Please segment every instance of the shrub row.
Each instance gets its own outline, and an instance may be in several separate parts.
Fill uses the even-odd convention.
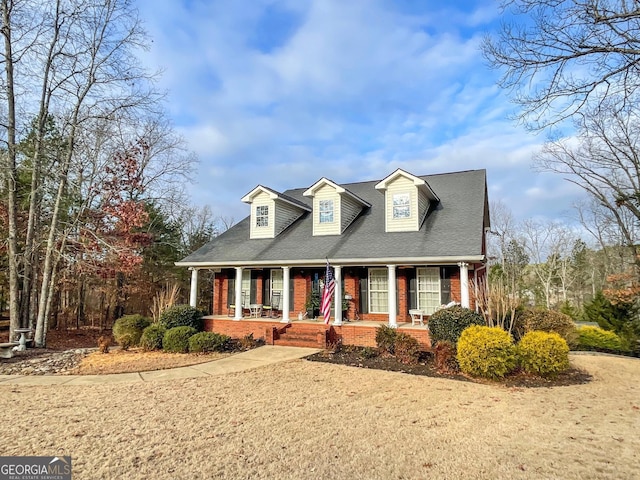
[[[230,337],[212,332],[201,332],[203,326],[202,317],[202,312],[188,305],[176,305],[165,310],[161,315],[157,324],[151,324],[151,320],[140,315],[129,315],[122,317],[115,322],[113,329],[114,338],[125,350],[131,347],[140,346],[146,351],[157,350],[180,353],[192,352],[198,353],[228,350],[231,341]]]
[[[547,377],[552,377],[569,368],[569,348],[565,339],[555,332],[532,331],[525,334],[517,345],[514,345],[512,338],[506,331],[498,327],[490,327],[473,325],[462,332],[457,347],[457,358],[461,371],[470,375],[496,379],[501,378],[511,372],[519,365],[525,372]]]
[[[583,326],[578,329],[578,340],[579,348],[583,350],[590,350],[616,352],[625,352],[625,348],[622,339],[615,333],[611,331],[605,330],[599,327],[591,326]]]

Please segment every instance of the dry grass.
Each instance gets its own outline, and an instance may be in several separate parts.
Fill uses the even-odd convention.
[[[72,455],[74,479],[115,478],[140,479],[289,479],[325,478],[340,479],[549,479],[640,479],[640,360],[602,356],[572,356],[574,364],[594,375],[589,384],[549,388],[519,389],[317,363],[300,360],[234,374],[178,381],[84,386],[2,386],[3,407],[0,411],[0,422],[13,428],[3,443],[3,455]]]
[[[86,375],[135,372],[158,370],[187,366],[215,360],[230,354],[214,353],[204,355],[169,353],[159,351],[145,352],[139,349],[127,350],[112,350],[107,354],[95,352],[85,357],[77,368],[67,373],[74,375]]]

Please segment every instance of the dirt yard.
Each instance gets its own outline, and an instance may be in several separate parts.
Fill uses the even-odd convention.
[[[640,479],[640,360],[607,356],[572,355],[573,364],[593,374],[591,383],[551,388],[511,388],[299,360],[236,374],[207,378],[139,384],[80,386],[0,386],[3,399],[0,422],[13,428],[3,443],[3,455],[72,455],[74,479],[115,478],[142,479],[276,478],[389,479],[458,478],[492,479],[562,478],[567,479]]]

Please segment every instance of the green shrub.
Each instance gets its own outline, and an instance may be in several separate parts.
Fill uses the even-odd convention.
[[[140,346],[146,351],[161,350],[163,345],[162,345],[164,334],[166,333],[166,329],[163,325],[157,324],[152,324],[145,328],[140,339]]]
[[[195,334],[188,339],[188,345],[189,351],[194,353],[215,352],[221,352],[227,350],[231,341],[231,337],[213,332],[200,332]]]
[[[516,349],[508,332],[498,327],[491,327],[472,325],[462,332],[457,345],[457,358],[461,371],[470,375],[496,379],[503,377],[514,369],[517,363]]]
[[[360,357],[364,359],[369,359],[377,357],[379,355],[379,351],[377,349],[370,347],[362,347],[360,350]]]
[[[404,364],[417,364],[418,362],[421,349],[417,339],[405,333],[396,333],[395,340],[393,347],[395,354],[397,360]]]
[[[520,341],[517,347],[519,362],[524,371],[546,377],[552,377],[569,368],[569,348],[566,341],[557,333],[553,332],[532,331],[525,334]]]
[[[202,331],[203,327],[202,312],[189,305],[175,305],[168,308],[162,312],[159,319],[159,323],[163,325],[168,330],[180,326],[189,326],[196,329],[198,331]]]
[[[533,331],[555,332],[559,334],[567,343],[570,347],[577,346],[577,337],[576,326],[571,317],[558,311],[539,309],[526,309],[517,317],[514,329],[514,334],[517,339],[521,338],[527,333]]]
[[[188,326],[179,326],[167,330],[163,338],[163,350],[167,352],[180,353],[187,353],[189,349],[189,338],[198,333],[195,328]]]
[[[382,325],[376,329],[376,343],[381,352],[382,353],[394,354],[394,346],[396,338],[397,333],[397,329],[384,325]]]
[[[142,333],[145,328],[150,325],[151,321],[149,319],[138,314],[127,315],[117,319],[113,327],[113,336],[117,343],[121,346],[123,350],[127,350],[128,348],[137,346],[139,344]]]
[[[624,351],[622,340],[617,334],[611,331],[605,330],[599,327],[591,326],[583,326],[578,328],[578,341],[580,349],[589,350],[602,350],[618,352]]]
[[[436,311],[429,319],[428,323],[432,345],[434,345],[439,341],[449,341],[455,345],[458,341],[462,332],[468,327],[472,325],[484,325],[485,323],[481,315],[467,308],[459,306],[453,306],[448,308]]]

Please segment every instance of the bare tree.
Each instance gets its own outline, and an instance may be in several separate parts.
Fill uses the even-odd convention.
[[[583,121],[577,138],[564,138],[548,143],[535,160],[539,168],[564,175],[566,179],[584,189],[595,202],[597,206],[598,223],[590,229],[605,247],[603,234],[607,231],[610,242],[613,228],[618,237],[614,243],[625,245],[632,251],[636,267],[640,269],[640,254],[638,225],[640,225],[640,118],[634,108],[621,109],[610,107],[588,112]]]
[[[517,236],[515,219],[511,210],[502,200],[492,200],[490,209],[491,213],[491,223],[492,227],[488,239],[490,256],[497,257],[504,269],[507,244]],[[492,240],[497,238],[497,242]]]
[[[640,8],[637,1],[583,0],[504,0],[502,4],[506,16],[497,38],[485,37],[482,49],[491,66],[503,70],[500,86],[512,91],[514,100],[523,108],[519,118],[530,128],[539,129],[553,125],[605,100],[615,96],[622,106],[636,103],[640,81]]]
[[[104,165],[116,150],[129,142],[143,138],[149,147],[141,167],[141,179],[148,191],[160,196],[169,186],[178,184],[175,177],[188,171],[194,160],[160,114],[158,107],[161,96],[154,89],[154,75],[143,69],[135,54],[148,42],[132,0],[58,0],[51,2],[28,0],[0,0],[1,31],[5,46],[0,55],[4,68],[0,84],[0,100],[5,103],[0,121],[7,154],[2,156],[2,175],[7,204],[11,333],[31,314],[29,322],[36,325],[36,344],[44,345],[48,315],[55,283],[56,267],[83,218],[83,214],[100,196],[93,186],[99,184]],[[19,174],[28,175],[26,224],[22,230],[18,222]],[[61,140],[54,160],[43,169],[48,147],[46,135],[52,121]],[[33,137],[33,145],[28,156],[18,157],[18,144],[28,131]]]
[[[525,220],[522,225],[523,242],[530,260],[529,268],[536,278],[544,296],[546,307],[551,309],[555,293],[555,285],[561,277],[562,264],[569,259],[575,240],[573,233],[563,224],[553,221],[540,222],[532,220]],[[565,297],[569,282],[567,270],[564,283],[560,284],[561,294]]]

